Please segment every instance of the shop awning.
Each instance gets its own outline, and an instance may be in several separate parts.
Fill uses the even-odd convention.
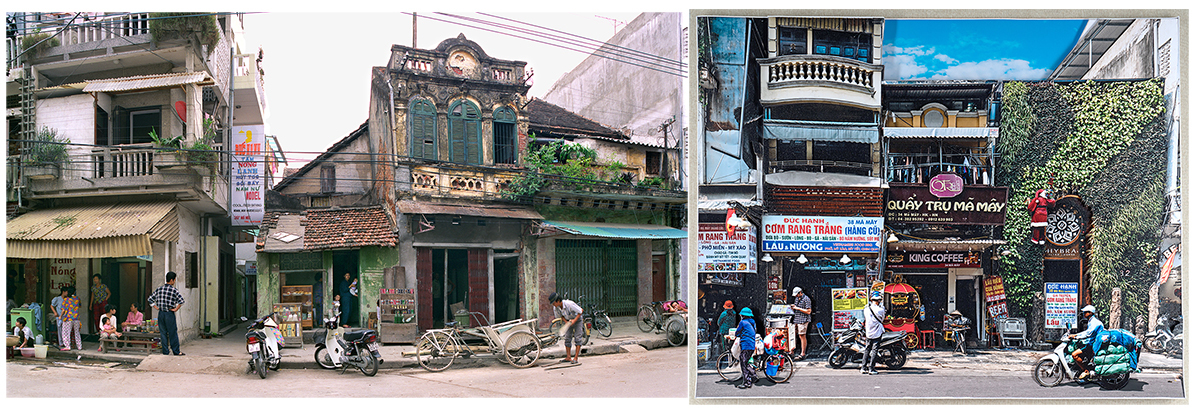
[[[529,219],[539,220],[543,218],[540,214],[531,208],[519,206],[497,204],[477,205],[459,205],[411,201],[398,201],[397,205],[399,213],[412,214],[448,214],[496,218]]]
[[[882,178],[839,173],[821,173],[801,171],[784,171],[765,175],[765,179],[768,184],[780,186],[812,186],[835,187],[853,187],[886,188],[887,184]]]
[[[209,85],[214,82],[205,72],[191,72],[179,74],[161,74],[145,76],[138,76],[89,81],[82,91],[86,92],[118,92],[152,90],[194,84]]]
[[[6,246],[8,257],[25,258],[97,258],[148,255],[152,253],[150,240],[177,241],[179,236],[178,225],[174,202],[162,201],[54,208],[34,211],[20,216],[7,223]]]
[[[687,237],[687,232],[679,229],[658,225],[606,223],[553,221],[546,220],[541,222],[542,226],[558,230],[569,234],[605,238],[632,239],[683,239]]]
[[[877,143],[879,139],[878,126],[823,126],[800,123],[764,122],[763,137],[768,139],[787,140],[847,142],[870,143]]]
[[[976,239],[978,240],[900,240],[902,241],[887,244],[888,250],[932,250],[939,251],[943,250],[950,251],[973,251],[984,250],[992,246],[1008,244],[1006,240]]]
[[[886,138],[979,138],[998,137],[998,128],[918,128],[896,127],[883,127],[883,136]]]

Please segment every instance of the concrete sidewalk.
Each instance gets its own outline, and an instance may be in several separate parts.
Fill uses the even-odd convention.
[[[245,374],[249,357],[246,351],[244,335],[249,322],[232,327],[223,337],[201,338],[186,342],[180,347],[185,356],[166,356],[156,352],[150,355],[116,352],[101,353],[97,351],[99,343],[85,341],[83,350],[60,351],[52,347],[48,351],[48,360],[84,360],[136,364],[139,371],[222,374]],[[613,318],[613,333],[607,339],[593,332],[588,345],[584,346],[582,356],[588,356],[642,351],[669,346],[665,333],[642,332],[637,328],[634,317]],[[303,347],[282,349],[281,369],[318,369],[314,356],[317,347],[311,341],[311,330],[307,333]],[[414,355],[415,347],[411,344],[382,344],[379,350],[385,361],[380,365],[380,369],[419,368]],[[496,365],[511,367],[489,352],[467,358],[460,357],[454,361],[454,367]],[[561,342],[551,347],[543,347],[539,363],[546,363],[545,359],[561,358],[565,356],[564,346]]]

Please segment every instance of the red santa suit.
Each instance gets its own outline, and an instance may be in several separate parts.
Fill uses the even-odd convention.
[[[1031,219],[1032,234],[1031,241],[1035,244],[1045,245],[1044,236],[1044,229],[1048,226],[1047,217],[1049,209],[1057,202],[1053,199],[1049,198],[1048,193],[1042,189],[1037,191],[1036,197],[1029,201],[1027,209],[1032,212]]]

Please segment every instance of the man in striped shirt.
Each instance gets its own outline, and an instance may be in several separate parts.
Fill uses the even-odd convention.
[[[175,312],[179,310],[184,302],[182,295],[174,286],[176,279],[176,272],[168,272],[166,276],[166,282],[152,293],[148,300],[151,307],[158,310],[158,323],[161,339],[161,347],[164,355],[170,355],[172,351],[177,356],[185,355],[180,351]]]

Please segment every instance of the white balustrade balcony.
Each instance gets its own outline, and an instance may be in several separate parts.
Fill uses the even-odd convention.
[[[822,55],[785,55],[778,57],[759,60],[761,75],[761,102],[768,105],[813,102],[846,105],[870,109],[881,109],[881,94],[877,94],[882,80],[882,66],[841,57]]]

